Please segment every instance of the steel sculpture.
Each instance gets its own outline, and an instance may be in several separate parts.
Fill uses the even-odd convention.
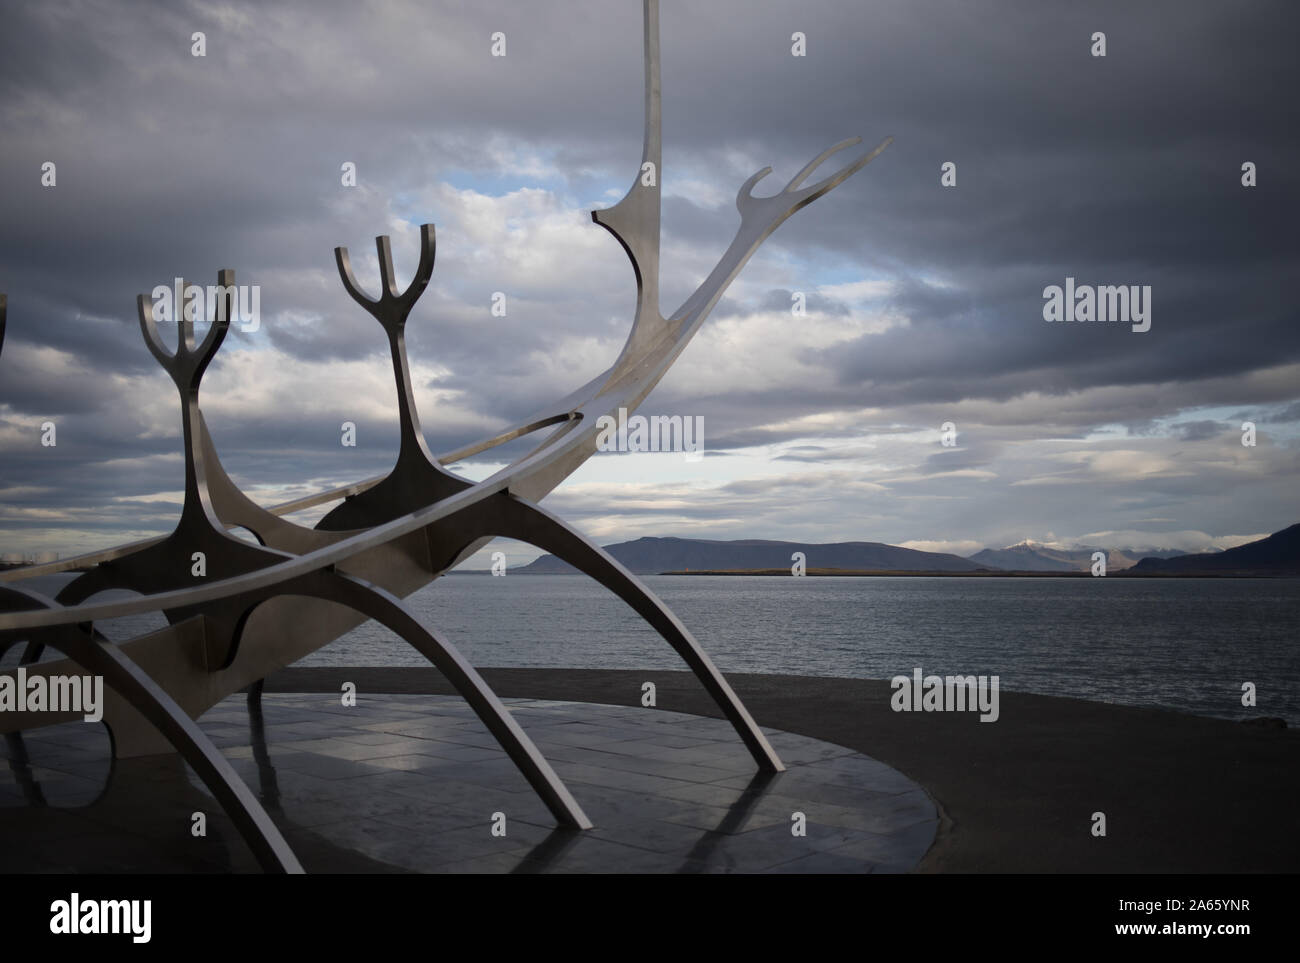
[[[617,205],[591,214],[627,251],[638,288],[630,335],[613,365],[589,383],[503,432],[436,458],[426,446],[414,400],[403,336],[407,317],[431,278],[435,251],[434,227],[421,226],[421,260],[410,285],[397,292],[388,237],[377,238],[382,291],[376,299],[360,291],[345,248],[335,249],[337,268],[347,293],[380,323],[388,339],[398,396],[402,446],[389,474],[265,510],[245,496],[224,471],[198,401],[202,376],[224,339],[233,311],[234,271],[222,271],[217,278],[226,291],[206,336],[197,343],[192,325],[178,309],[178,347],[170,353],[159,336],[151,302],[139,296],[139,320],[146,345],[171,377],[180,395],[186,474],[182,515],[171,535],[0,575],[0,653],[22,642],[28,673],[72,673],[79,666],[103,675],[109,688],[104,715],[117,757],[178,750],[217,796],[265,870],[299,873],[302,868],[264,809],[193,720],[238,690],[260,691],[260,680],[373,618],[417,649],[444,673],[481,718],[563,827],[582,829],[593,825],[556,774],[476,671],[450,643],[426,626],[401,601],[498,536],[518,539],[552,553],[611,590],[660,633],[692,670],[735,728],[762,772],[782,771],[781,761],[725,679],[680,620],[637,578],[595,543],[537,503],[597,450],[599,416],[634,411],[665,374],[755,250],[789,216],[834,188],[879,155],[892,139],[810,186],[801,186],[828,157],[861,141],[849,139],[819,154],[777,194],[758,198],[752,190],[772,169],[759,170],[740,187],[736,201],[742,222],[733,241],[703,284],[668,318],[659,312],[659,276],[661,152],[658,1],[644,0],[645,129],[642,163],[632,186]],[[551,429],[534,448],[484,481],[471,484],[445,467],[518,438]],[[164,612],[168,627],[115,645],[94,629],[97,621],[152,611]],[[83,569],[53,600],[16,585],[24,578]],[[0,715],[0,731],[11,732],[70,719],[55,713]],[[313,529],[284,517],[303,508],[338,502]],[[107,589],[130,589],[138,597],[108,602],[93,598]],[[45,645],[64,653],[66,660],[33,664]],[[201,551],[207,564],[204,577],[192,576],[191,561]],[[259,546],[229,534],[237,526],[251,531]],[[3,339],[6,303],[0,294],[0,346]]]

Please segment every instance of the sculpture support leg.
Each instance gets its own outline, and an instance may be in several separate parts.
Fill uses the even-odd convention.
[[[72,658],[92,672],[103,676],[106,682],[165,735],[213,793],[233,821],[260,864],[266,871],[301,874],[304,870],[281,833],[251,791],[203,732],[161,687],[115,645],[84,636],[76,629],[68,629],[56,644]]]
[[[561,825],[576,829],[590,829],[593,824],[548,762],[476,670],[454,646],[431,631],[398,599],[383,589],[351,576],[336,572],[323,571],[277,588],[273,594],[305,595],[342,604],[380,623],[413,646],[434,664],[466,700],[522,773]]]
[[[549,552],[610,589],[646,620],[682,657],[735,728],[761,770],[783,772],[784,765],[729,684],[679,619],[648,587],[600,547],[539,505],[514,496],[498,495],[452,517],[447,528],[455,528],[456,542],[463,538],[466,544],[487,534],[521,540]]]
[[[46,807],[47,803],[38,780],[33,777],[26,748],[21,731],[5,733],[4,737],[7,747],[10,770],[15,777],[28,805],[36,807]]]

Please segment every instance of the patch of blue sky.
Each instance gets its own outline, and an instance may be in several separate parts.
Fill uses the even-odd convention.
[[[452,168],[439,174],[440,180],[457,190],[474,192],[487,197],[501,198],[524,189],[543,190],[556,194],[565,205],[584,211],[606,208],[616,203],[626,193],[627,184],[619,179],[606,176],[587,176],[567,177],[558,171],[543,176],[512,173],[489,174]],[[430,215],[419,193],[403,191],[393,195],[393,209],[405,220],[414,226],[424,223]]]
[[[1095,427],[1086,437],[1087,441],[1115,440],[1131,437],[1175,437],[1183,425],[1213,422],[1221,424],[1225,433],[1241,431],[1243,421],[1254,420],[1258,431],[1271,433],[1277,440],[1293,441],[1300,438],[1300,422],[1273,422],[1270,418],[1285,409],[1291,402],[1246,403],[1228,406],[1223,405],[1185,408],[1173,415],[1156,418],[1149,427],[1145,426],[1135,431],[1132,425],[1108,424]]]
[[[889,282],[895,278],[869,269],[855,260],[841,257],[829,257],[823,252],[796,252],[789,249],[772,248],[767,254],[786,267],[787,271],[800,279],[799,288],[814,291],[822,288],[866,282]]]
[[[525,175],[510,172],[488,173],[459,169],[451,169],[439,172],[438,179],[458,190],[470,190],[486,196],[502,197],[526,188],[542,189],[562,194],[568,190],[568,179],[557,169],[545,174],[532,173]]]

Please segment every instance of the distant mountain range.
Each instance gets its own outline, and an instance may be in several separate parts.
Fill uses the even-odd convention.
[[[818,544],[762,540],[719,541],[695,539],[646,537],[605,547],[606,551],[635,574],[655,574],[672,571],[714,570],[790,569],[794,552],[804,552],[807,567],[864,570],[943,571],[976,571],[983,567],[976,562],[950,554],[925,552],[874,542],[853,542]],[[573,568],[551,555],[546,555],[516,570],[518,574],[557,574],[574,572]]]
[[[973,561],[984,567],[1013,571],[1091,571],[1093,552],[1105,551],[1108,572],[1125,570],[1137,565],[1137,559],[1119,550],[1092,547],[1069,550],[1051,548],[1031,541],[1026,541],[1003,549],[985,549],[968,557]],[[1162,558],[1171,557],[1182,553],[1172,551],[1155,554]]]
[[[1263,539],[1222,552],[1188,555],[1173,550],[1145,555],[1139,562],[1123,551],[1099,548],[1057,549],[1028,541],[1002,549],[985,549],[965,559],[954,554],[926,552],[874,542],[850,542],[819,544],[766,540],[715,540],[647,537],[604,547],[612,556],[635,574],[693,571],[720,571],[789,570],[794,552],[803,552],[808,570],[842,569],[864,572],[1084,572],[1091,570],[1093,552],[1106,550],[1108,574],[1126,571],[1133,575],[1194,574],[1200,572],[1220,574],[1300,574],[1300,523]],[[519,574],[567,574],[575,570],[552,555],[546,555],[513,571]]]
[[[1248,575],[1255,573],[1266,575],[1300,575],[1300,522],[1263,539],[1216,553],[1185,555],[1172,558],[1145,557],[1133,567],[1134,573],[1162,573],[1181,574],[1204,573]]]

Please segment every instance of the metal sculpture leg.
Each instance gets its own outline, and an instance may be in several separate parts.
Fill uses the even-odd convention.
[[[200,728],[154,680],[117,647],[89,626],[69,625],[39,632],[31,641],[53,646],[94,674],[102,676],[106,684],[149,721],[170,741],[213,793],[266,871],[300,874],[304,871],[285,839],[247,786]],[[32,591],[0,587],[0,612],[55,607],[55,602]],[[0,638],[0,646],[16,637]]]
[[[434,664],[466,700],[519,769],[561,825],[577,829],[590,829],[593,824],[548,762],[476,670],[454,646],[424,626],[403,602],[385,590],[355,577],[336,572],[319,572],[276,588],[254,604],[279,595],[303,595],[342,604],[380,623],[410,644]]]
[[[255,763],[258,769],[262,800],[267,807],[277,811],[281,809],[280,794],[276,773],[268,749],[262,707],[262,697],[265,680],[259,680],[248,687],[247,696],[247,707],[251,746]]]
[[[785,768],[763,733],[712,661],[673,612],[651,590],[598,545],[554,515],[534,503],[504,493],[477,504],[437,525],[439,533],[450,531],[453,543],[465,545],[490,534],[523,541],[553,554],[614,592],[648,622],[681,656],[731,722],[760,768],[777,773]]]
[[[21,731],[4,734],[9,762],[9,768],[16,780],[28,805],[35,807],[46,807],[48,804],[38,780],[33,776],[25,743]]]
[[[265,871],[300,874],[305,871],[285,839],[251,791],[198,726],[151,678],[114,645],[82,637],[78,639],[70,634],[57,644],[72,658],[92,672],[102,675],[106,682],[166,736],[212,792],[232,820]]]

